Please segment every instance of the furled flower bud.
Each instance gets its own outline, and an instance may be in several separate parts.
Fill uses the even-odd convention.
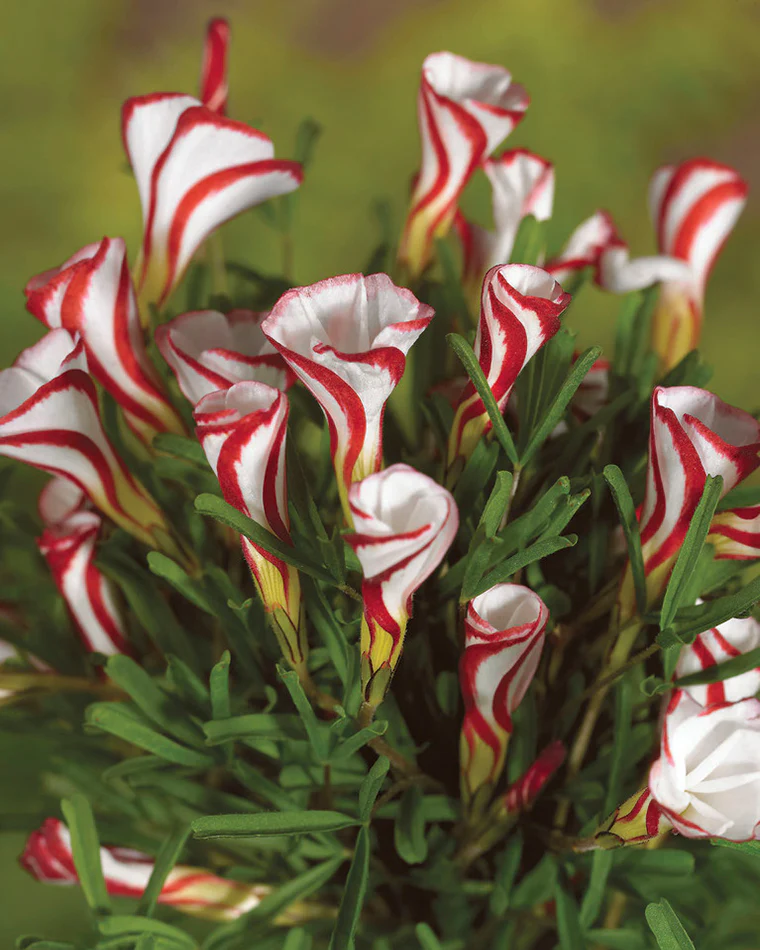
[[[270,139],[258,131],[218,115],[192,97],[183,94],[161,93],[126,100],[122,115],[122,132],[124,145],[135,176],[143,213],[143,243],[137,271],[137,285],[141,299],[161,306],[181,278],[186,266],[206,237],[228,219],[268,199],[293,191],[302,181],[302,168],[297,162],[274,159],[274,148]]]
[[[62,478],[55,478],[48,483],[40,496],[39,510],[45,529],[37,543],[88,651],[109,655],[129,652],[126,635],[117,607],[112,585],[95,565],[95,547],[102,528],[102,519],[95,511],[87,510],[85,494],[73,483]]]
[[[213,18],[208,23],[205,41],[200,86],[200,99],[204,106],[222,116],[226,114],[228,92],[227,69],[227,57],[230,35],[230,29],[227,20],[223,18]]]
[[[184,431],[182,421],[165,394],[158,376],[149,359],[143,338],[134,290],[128,268],[124,240],[104,238],[98,245],[88,245],[58,268],[38,275],[30,280],[25,289],[28,310],[51,329],[62,327],[73,334],[78,333],[84,345],[89,372],[119,403],[131,428],[148,446],[157,433],[165,431],[180,433]]]
[[[735,703],[703,707],[683,691],[677,691],[671,698],[664,718],[660,756],[650,769],[649,788],[652,796],[676,831],[687,837],[714,837],[737,841],[757,839],[760,820],[760,701],[747,699]]]
[[[413,277],[419,276],[429,262],[435,238],[445,236],[453,222],[459,198],[471,175],[505,139],[521,119],[530,101],[523,87],[513,83],[509,72],[501,67],[474,62],[448,52],[440,52],[428,55],[423,64],[418,100],[418,121],[422,146],[421,166],[415,182],[399,253],[399,259]]]
[[[379,470],[382,465],[382,423],[387,400],[404,373],[407,352],[432,320],[434,310],[420,302],[410,291],[396,286],[385,273],[366,277],[356,274],[327,279],[313,285],[288,291],[277,302],[262,326],[264,332],[320,404],[328,421],[332,455],[341,499],[347,519],[351,524],[347,496],[350,485]]]
[[[613,812],[597,830],[592,838],[582,842],[578,850],[588,850],[599,849],[608,850],[627,845],[641,844],[667,834],[672,830],[672,826],[648,788],[636,792]]]
[[[530,358],[560,329],[559,316],[570,302],[570,297],[546,271],[529,265],[512,264],[492,268],[486,276],[483,284],[480,317],[473,350],[502,413],[519,374]],[[492,426],[484,405],[472,383],[468,382],[460,398],[449,439],[448,467],[452,480],[456,478],[478,442]]]
[[[545,269],[563,286],[587,268],[593,268],[595,278],[602,252],[616,237],[615,225],[607,212],[597,211],[574,230],[558,255],[545,264]]]
[[[140,483],[132,476],[106,436],[101,424],[95,387],[87,371],[83,345],[64,329],[52,330],[35,345],[22,352],[12,367],[0,372],[0,453],[71,481],[85,492],[94,505],[121,527],[143,542],[177,557],[177,551],[162,513]]]
[[[356,533],[347,537],[361,564],[364,575],[362,588],[364,611],[361,632],[362,693],[366,707],[373,711],[382,700],[401,655],[406,628],[412,607],[412,596],[442,561],[457,532],[459,519],[456,503],[449,492],[427,476],[404,464],[397,464],[350,486],[349,499]]]
[[[207,310],[186,313],[157,328],[155,337],[158,348],[175,375],[183,395],[195,406],[204,396],[246,380],[255,380],[281,390],[287,389],[295,376],[261,330],[261,321],[268,315],[247,310],[234,310],[225,315],[216,311]]]
[[[289,409],[287,397],[278,390],[259,382],[246,381],[204,397],[197,406],[194,415],[197,425],[197,435],[212,468],[216,474],[226,501],[287,544],[291,544],[289,525],[285,463],[287,418]],[[295,669],[304,670],[308,651],[299,577],[297,570],[246,538],[242,538],[243,551],[284,656]]]
[[[158,904],[170,906],[183,913],[213,921],[232,921],[255,908],[271,890],[268,886],[246,883],[222,878],[202,868],[176,865],[169,874],[158,897]],[[22,867],[39,882],[73,887],[80,882],[73,859],[71,836],[66,826],[59,819],[47,818],[41,827],[30,835],[20,861]],[[141,852],[126,848],[100,847],[100,859],[107,891],[112,896],[139,899],[145,890],[154,867],[154,860]]]
[[[542,751],[536,759],[518,779],[510,785],[502,800],[502,807],[504,815],[516,815],[529,809],[544,788],[564,762],[566,754],[565,745],[559,740],[555,740]]]
[[[460,740],[460,766],[462,794],[467,803],[477,799],[481,804],[487,798],[501,774],[512,729],[512,716],[522,700],[534,676],[541,656],[549,613],[541,598],[528,587],[502,582],[470,601],[465,621],[465,648],[460,662],[459,675],[465,710]]]
[[[760,647],[760,623],[753,617],[731,619],[697,636],[693,643],[684,647],[681,651],[675,672],[676,679],[698,673],[737,657]],[[696,702],[703,706],[709,706],[735,702],[753,697],[760,689],[760,666],[744,673],[715,683],[683,687],[684,691]]]

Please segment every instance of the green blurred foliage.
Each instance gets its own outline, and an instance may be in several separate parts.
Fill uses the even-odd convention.
[[[576,223],[600,206],[610,209],[635,254],[653,251],[653,237],[646,211],[646,185],[656,165],[703,153],[736,166],[755,186],[760,179],[760,125],[756,116],[760,85],[760,3],[746,0],[522,0],[220,0],[215,4],[198,0],[27,0],[4,4],[0,76],[4,104],[0,135],[0,307],[0,354],[4,365],[42,332],[23,308],[22,288],[29,275],[57,264],[83,245],[106,234],[125,236],[134,252],[140,233],[140,211],[119,138],[119,106],[127,96],[159,90],[196,91],[204,21],[222,13],[232,20],[230,113],[272,135],[279,156],[289,157],[300,120],[311,115],[325,127],[316,159],[301,192],[296,230],[295,278],[301,283],[362,268],[378,238],[371,205],[378,198],[389,198],[399,229],[418,150],[414,100],[420,64],[426,53],[445,47],[472,58],[504,63],[530,91],[534,105],[507,145],[525,145],[557,164],[557,200],[550,236],[555,247]],[[717,267],[708,292],[703,355],[716,366],[715,389],[726,398],[754,408],[757,352],[753,301],[754,265],[760,249],[760,203],[751,202]],[[78,932],[77,901],[55,889],[42,890],[13,867],[19,837],[0,837],[0,863],[4,912],[0,921],[0,946],[7,947],[18,933],[54,929],[60,939]],[[279,248],[273,233],[255,212],[227,225],[223,235],[230,256],[273,270],[279,267]],[[600,293],[588,294],[588,311],[573,314],[582,342],[609,343],[617,302]],[[468,210],[487,221],[487,193],[480,182],[467,195]],[[15,789],[0,788],[0,806],[21,794],[33,810],[36,791],[22,787],[14,768]],[[2,751],[16,760],[30,753],[26,746]]]

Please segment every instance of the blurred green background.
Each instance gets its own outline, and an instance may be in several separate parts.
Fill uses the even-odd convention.
[[[299,283],[362,268],[379,236],[371,205],[378,196],[390,199],[399,227],[418,150],[414,100],[420,64],[426,53],[445,47],[472,58],[506,64],[531,93],[533,106],[508,145],[526,145],[557,164],[556,211],[550,234],[553,246],[598,206],[609,208],[635,253],[651,253],[654,243],[646,212],[646,189],[651,172],[658,164],[704,154],[736,166],[760,192],[760,4],[755,0],[303,0],[58,0],[5,1],[0,60],[3,112],[0,128],[0,355],[4,365],[41,334],[41,327],[23,309],[22,287],[30,275],[59,263],[82,245],[106,234],[124,236],[134,250],[141,230],[137,194],[126,168],[119,135],[119,106],[125,97],[160,90],[196,91],[204,23],[211,15],[227,15],[232,22],[230,114],[263,128],[274,139],[278,155],[288,158],[300,119],[313,115],[325,129],[301,195],[296,237],[296,278]],[[760,253],[760,200],[754,194],[715,271],[708,294],[703,352],[716,369],[714,387],[723,397],[753,409],[757,404],[756,262]],[[22,836],[0,835],[0,948],[11,947],[17,934],[33,932],[64,940],[79,933],[83,903],[77,893],[35,885],[14,866]],[[225,228],[225,243],[237,257],[264,269],[278,267],[276,237],[256,215],[245,215]],[[30,754],[27,740],[1,750],[0,808],[34,810],[35,790],[23,767]],[[572,317],[582,342],[610,343],[616,300],[593,291]],[[469,202],[484,215],[486,192],[476,188]]]

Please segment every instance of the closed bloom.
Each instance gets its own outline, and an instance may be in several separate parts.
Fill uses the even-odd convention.
[[[124,240],[104,238],[99,244],[88,245],[58,268],[38,275],[30,280],[25,289],[28,309],[51,329],[62,327],[73,334],[78,332],[84,345],[89,371],[120,405],[130,426],[143,441],[149,444],[157,433],[166,431],[180,433],[184,431],[182,421],[165,394],[158,376],[149,359],[143,338],[135,294],[128,267]]]
[[[261,321],[268,315],[247,310],[235,310],[225,315],[216,311],[207,310],[186,313],[157,328],[155,337],[158,348],[175,375],[183,394],[194,406],[206,395],[247,380],[255,380],[281,390],[287,389],[295,376],[261,330]]]
[[[542,751],[536,759],[518,779],[510,785],[502,800],[503,814],[518,814],[530,808],[544,788],[564,762],[566,751],[564,744],[559,740],[555,740]]]
[[[694,642],[682,649],[675,671],[676,679],[698,673],[737,657],[760,647],[760,623],[752,617],[731,619],[697,636]],[[709,706],[735,702],[753,697],[760,689],[760,666],[744,673],[716,683],[684,687],[684,691],[696,702],[703,706]]]
[[[222,116],[226,114],[228,92],[227,69],[227,58],[230,35],[230,29],[227,20],[220,18],[214,18],[208,23],[205,41],[200,86],[200,98],[203,105]]]
[[[185,914],[213,921],[232,921],[255,908],[272,888],[224,879],[202,868],[176,865],[169,874],[158,897],[158,904],[170,906]],[[47,818],[41,827],[30,835],[20,861],[21,865],[32,877],[43,883],[66,886],[78,885],[79,880],[73,858],[71,836],[65,824],[58,819]],[[107,891],[112,896],[139,899],[143,894],[153,871],[154,861],[147,855],[131,849],[112,847],[100,847],[100,859]]]
[[[397,287],[385,273],[365,277],[356,274],[327,279],[307,287],[293,289],[282,296],[262,325],[263,331],[322,407],[329,425],[332,455],[341,499],[347,519],[351,523],[347,495],[350,485],[379,470],[382,465],[382,425],[387,400],[404,373],[407,352],[433,318],[433,309],[419,302],[410,291]]]
[[[560,328],[559,316],[570,302],[570,297],[546,271],[529,265],[513,264],[491,268],[483,283],[480,317],[474,347],[474,351],[499,407],[503,413],[519,373],[530,359]],[[449,439],[448,468],[456,476],[472,453],[477,443],[492,426],[484,405],[472,383],[468,381],[460,398]]]
[[[415,184],[399,252],[400,259],[412,276],[418,276],[429,262],[435,238],[445,236],[453,222],[459,197],[473,173],[507,137],[524,115],[530,100],[523,87],[513,83],[509,72],[501,67],[474,62],[448,52],[439,52],[428,56],[424,61],[418,98],[418,121],[422,148],[421,165]]]
[[[589,840],[582,843],[578,850],[611,849],[627,845],[641,844],[658,837],[665,835],[672,830],[672,826],[659,804],[655,801],[648,787],[636,792],[612,813]]]
[[[356,532],[347,537],[361,564],[364,576],[362,588],[364,611],[361,632],[362,695],[366,706],[373,710],[381,702],[401,655],[407,623],[411,614],[413,594],[441,563],[458,530],[459,518],[456,503],[449,492],[427,476],[404,464],[397,464],[350,486],[349,499]]]
[[[481,801],[491,792],[503,769],[508,742],[513,729],[512,716],[522,700],[535,674],[543,647],[549,612],[542,600],[529,588],[515,584],[504,583],[497,585],[470,601],[465,621],[465,649],[460,661],[459,676],[465,710],[460,742],[460,763],[462,796],[470,803],[478,793]]]
[[[204,397],[197,406],[194,414],[197,425],[197,435],[212,468],[216,474],[226,501],[287,544],[291,544],[288,513],[285,462],[288,401],[283,393],[262,383],[250,381],[240,383]],[[246,538],[242,538],[243,551],[284,656],[295,669],[304,670],[308,651],[298,571]]]
[[[293,191],[302,181],[302,167],[296,162],[275,159],[271,139],[244,124],[224,118],[192,97],[183,94],[161,93],[126,100],[122,115],[122,136],[139,192],[143,216],[143,242],[137,270],[137,286],[141,299],[161,306],[180,279],[194,253],[210,233],[232,217],[268,199]]]
[[[707,837],[741,841],[757,839],[760,819],[760,701],[747,699],[735,703],[703,707],[683,691],[677,691],[669,702],[664,720],[660,756],[650,770],[649,787],[652,796],[676,831],[687,837]]]
[[[559,254],[545,264],[545,269],[563,286],[571,281],[587,268],[593,268],[595,278],[603,250],[616,238],[615,225],[607,212],[599,210],[580,224],[572,233]]]

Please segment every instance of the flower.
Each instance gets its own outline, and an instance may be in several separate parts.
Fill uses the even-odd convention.
[[[261,321],[268,315],[247,310],[234,310],[225,315],[216,311],[207,310],[185,313],[157,328],[155,337],[158,348],[175,375],[182,393],[194,406],[206,395],[246,380],[256,380],[283,391],[294,381],[294,375],[261,330]]]
[[[630,844],[641,844],[664,835],[672,830],[672,826],[648,788],[644,788],[631,796],[613,812],[595,833],[589,843],[592,849],[600,848],[607,850]]]
[[[716,559],[752,559],[760,557],[760,505],[743,507],[741,506],[717,512],[713,519],[707,541],[713,545]]]
[[[286,431],[289,408],[287,398],[283,393],[261,382],[245,381],[206,396],[197,404],[194,415],[197,425],[197,434],[208,460],[218,479],[226,501],[286,544],[292,544],[289,528],[285,467]],[[304,671],[308,652],[298,570],[243,536],[243,551],[284,656],[295,669]]]
[[[53,478],[40,494],[39,510],[45,529],[37,544],[49,567],[74,623],[82,638],[88,651],[109,655],[129,652],[125,630],[118,612],[113,586],[95,565],[95,547],[102,528],[102,518],[95,512],[87,509],[84,493],[74,483],[62,478]]]
[[[607,212],[599,210],[580,224],[572,233],[559,254],[544,265],[546,270],[563,286],[587,268],[593,268],[596,273],[602,252],[616,237],[615,225]]]
[[[108,439],[101,424],[95,387],[86,370],[86,360],[82,341],[61,328],[48,332],[38,343],[22,352],[12,367],[0,372],[0,453],[69,480],[79,487],[99,510],[142,542],[181,559],[163,515],[143,486],[132,476]]]
[[[513,783],[509,787],[502,800],[504,814],[518,814],[530,808],[543,789],[564,762],[566,753],[565,745],[559,740],[555,740],[545,748],[523,774]]]
[[[222,116],[226,114],[228,92],[227,69],[227,57],[230,34],[229,24],[225,18],[213,18],[208,23],[205,42],[200,87],[200,99],[203,105]]]
[[[457,507],[452,495],[429,477],[404,464],[395,464],[352,485],[349,491],[349,501],[356,532],[345,538],[357,554],[364,574],[362,589],[364,611],[361,632],[362,694],[366,705],[373,709],[381,702],[401,655],[407,623],[412,611],[412,596],[442,561],[458,530],[459,518]]]
[[[501,67],[471,61],[447,51],[428,55],[423,64],[418,100],[418,119],[422,149],[421,166],[415,182],[398,257],[413,277],[419,276],[429,262],[434,239],[446,235],[453,221],[459,197],[476,168],[500,145],[522,118],[530,99],[522,86],[512,83],[510,72]]]
[[[760,821],[760,702],[754,699],[703,708],[684,691],[676,691],[669,702],[664,719],[660,756],[650,769],[649,788],[652,796],[676,831],[689,838],[713,837],[736,841],[752,840],[758,837],[757,828]]]
[[[465,622],[465,645],[459,667],[459,678],[465,709],[460,741],[460,765],[462,796],[469,803],[477,796],[481,802],[490,792],[501,774],[512,729],[512,716],[522,700],[535,674],[543,647],[549,611],[539,596],[528,588],[517,584],[503,583],[494,586],[469,602]]]
[[[752,617],[731,619],[698,635],[694,642],[681,650],[674,676],[678,679],[705,670],[760,647],[760,623]],[[683,687],[684,691],[696,702],[703,706],[719,705],[729,702],[734,702],[753,697],[760,689],[760,666],[744,673],[716,683]]]
[[[404,373],[407,352],[432,320],[434,310],[420,302],[410,291],[395,286],[386,274],[364,275],[355,274],[327,279],[310,286],[290,290],[282,296],[262,325],[263,331],[322,407],[329,424],[333,462],[346,518],[351,523],[347,495],[350,485],[379,470],[382,464],[382,426],[386,401]]]
[[[182,421],[165,394],[158,376],[150,361],[143,339],[135,295],[128,268],[124,240],[104,238],[99,244],[88,245],[59,267],[33,277],[26,285],[27,308],[50,329],[61,327],[80,336],[84,345],[89,371],[124,409],[126,420],[139,437],[149,445],[156,434],[164,431],[184,433]]]
[[[205,869],[176,864],[166,879],[157,900],[161,904],[193,916],[214,921],[233,921],[256,907],[272,889],[264,885],[246,883],[222,878]],[[70,832],[64,823],[54,818],[47,818],[41,827],[30,835],[20,859],[21,866],[34,878],[43,883],[74,886],[79,880],[74,861]],[[139,899],[143,894],[153,871],[154,861],[150,856],[128,848],[100,847],[100,859],[107,892],[113,896]]]
[[[210,233],[232,217],[268,199],[293,191],[302,181],[302,168],[297,162],[274,159],[274,144],[263,133],[217,114],[192,97],[173,93],[159,93],[127,100],[122,111],[122,133],[125,148],[136,180],[143,212],[143,242],[137,269],[137,287],[142,300],[162,306],[180,279],[193,254]]]
[[[473,350],[502,413],[519,374],[531,358],[560,328],[559,316],[570,302],[570,297],[546,271],[529,265],[511,264],[492,268],[487,274],[483,284],[480,317]],[[484,405],[472,383],[468,382],[460,398],[450,435],[448,451],[448,469],[456,477],[483,435],[491,429],[491,423]]]

